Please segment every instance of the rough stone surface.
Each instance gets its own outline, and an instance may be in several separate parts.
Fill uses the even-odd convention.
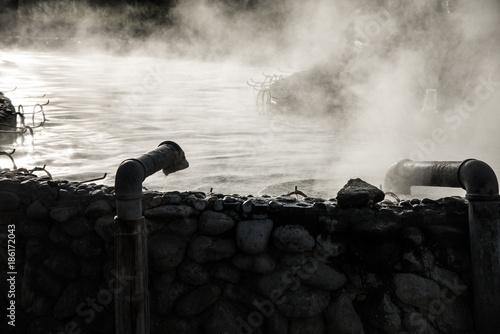
[[[237,314],[236,310],[235,305],[225,301],[216,302],[213,308],[209,314],[202,321],[202,326],[207,334],[239,333],[242,326],[237,320],[242,318]]]
[[[58,245],[69,248],[73,239],[64,232],[62,228],[61,224],[54,224],[51,229],[49,233],[49,239],[53,244]]]
[[[43,261],[43,265],[49,269],[54,273],[64,278],[70,279],[72,280],[77,278],[80,272],[80,269],[77,260],[70,252],[66,252],[59,250],[55,250],[52,254]]]
[[[217,286],[213,284],[208,284],[197,288],[186,295],[181,297],[178,302],[176,306],[176,310],[179,315],[188,317],[197,315],[204,311],[208,307],[217,301],[217,300],[221,294],[221,289]]]
[[[432,280],[418,276],[414,274],[403,274],[396,274],[393,280],[394,292],[401,302],[420,308],[428,310],[432,302],[436,300],[440,300],[440,296],[441,290],[438,284]]]
[[[445,295],[438,301],[434,301],[431,305],[431,312],[435,315],[434,322],[439,330],[444,333],[456,333],[464,331],[470,331],[473,325],[473,321],[469,307],[462,298],[456,298],[452,295]]]
[[[148,236],[149,283],[152,333],[215,334],[243,333],[262,334],[316,333],[321,334],[364,333],[471,333],[474,326],[472,314],[472,274],[470,266],[467,201],[463,198],[393,200],[370,199],[360,207],[339,205],[339,199],[280,197],[173,191],[166,193],[144,190],[143,204]],[[115,257],[114,212],[115,208],[114,187],[54,180],[4,170],[0,170],[0,190],[16,204],[0,212],[0,248],[6,250],[15,232],[16,308],[16,328],[23,333],[58,333],[77,329],[63,328],[73,323],[83,333],[109,334],[114,333],[113,292],[119,282],[131,285],[133,277],[117,275]],[[0,291],[9,291],[8,264],[14,255],[0,251]],[[78,313],[86,310],[95,312],[91,322],[84,321],[89,317]],[[4,322],[0,327],[2,334],[10,327]],[[77,311],[79,304],[93,302],[82,309]],[[0,304],[7,302],[5,295],[0,300]]]
[[[337,195],[337,199],[338,205],[342,208],[360,207],[364,207],[370,204],[374,204],[383,200],[385,196],[384,192],[376,187],[358,178],[349,180],[347,184],[339,191]]]
[[[202,285],[207,283],[210,279],[210,275],[206,268],[196,262],[190,261],[185,261],[179,265],[178,270],[177,268],[178,277],[188,284],[195,285]]]
[[[174,219],[170,220],[167,224],[167,229],[171,232],[176,234],[180,236],[188,236],[196,232],[198,228],[198,219],[194,218],[183,218],[181,219]]]
[[[264,253],[262,254],[254,255],[238,254],[234,256],[232,262],[235,267],[243,271],[247,271],[252,272],[263,274],[271,272],[276,266],[276,262],[268,254]]]
[[[230,264],[226,262],[217,262],[211,269],[211,275],[217,278],[231,283],[235,283],[239,281],[241,276],[240,272],[237,268]]]
[[[202,213],[200,217],[199,224],[199,229],[201,233],[210,236],[216,236],[221,234],[233,228],[235,224],[234,219],[230,216],[224,213],[207,210]]]
[[[157,274],[159,275],[154,275],[153,280],[153,285],[157,291],[163,291],[168,289],[175,278],[175,270],[165,272]]]
[[[330,295],[328,292],[304,287],[300,287],[294,291],[290,289],[283,294],[278,305],[279,310],[286,316],[291,318],[298,317],[312,317],[320,313],[328,306],[330,299]]]
[[[448,289],[452,292],[457,296],[463,296],[468,291],[468,287],[456,272],[455,274],[453,271],[442,268],[438,266],[434,266],[430,272],[430,278],[437,282]]]
[[[104,251],[104,245],[101,239],[97,235],[93,234],[89,234],[81,239],[74,240],[71,244],[71,249],[75,254],[84,258],[94,257],[101,255]]]
[[[392,301],[388,294],[384,293],[385,294],[377,294],[370,297],[364,301],[363,306],[365,310],[365,317],[371,326],[385,333],[390,333],[399,334],[401,327],[401,322],[400,312],[397,306]]]
[[[367,242],[362,240],[351,243],[351,251],[353,254],[355,259],[359,261],[360,265],[365,269],[372,272],[381,272],[389,270],[401,260],[401,245],[396,242]]]
[[[341,293],[328,307],[325,312],[327,323],[326,332],[330,334],[364,334],[363,325],[353,306],[352,299],[345,293]]]
[[[263,315],[268,317],[267,328],[269,333],[278,334],[288,334],[289,323],[287,318],[278,311],[272,306],[267,308],[268,312],[265,308],[259,308],[259,310]]]
[[[190,206],[178,205],[166,205],[158,207],[148,210],[146,210],[144,214],[146,218],[177,218],[182,217],[187,218],[194,214],[195,210]]]
[[[150,294],[151,300],[151,312],[157,314],[162,315],[166,315],[170,313],[179,297],[189,291],[189,286],[181,281],[176,280],[170,284],[169,288],[162,291],[154,291]]]
[[[67,286],[67,287],[57,301],[54,308],[54,317],[59,320],[67,318],[75,314],[78,306],[81,302],[86,300],[87,297],[94,296],[96,295],[91,286],[85,281],[81,280],[71,284]]]
[[[148,246],[148,254],[153,268],[161,272],[169,271],[177,266],[182,262],[186,249],[186,243],[176,236],[171,234],[159,234],[149,238]]]
[[[435,260],[431,252],[426,248],[422,247],[403,254],[402,261],[402,266],[409,272],[422,273],[426,273],[430,271],[434,266]]]
[[[405,314],[403,322],[404,327],[406,328],[409,333],[416,334],[437,334],[438,332],[428,320],[421,314],[417,312],[411,311]]]
[[[76,207],[70,206],[72,207],[57,207],[50,210],[50,217],[56,221],[62,223],[66,222],[68,220],[77,216],[79,212],[78,208]]]
[[[107,215],[106,215],[99,217],[96,221],[94,227],[94,229],[97,233],[103,240],[104,241],[109,244],[114,242],[114,220],[113,216]]]
[[[112,213],[112,209],[107,200],[98,200],[98,201],[91,203],[84,212],[85,216],[95,218],[110,214]]]
[[[276,303],[286,290],[291,286],[292,280],[290,279],[294,274],[293,270],[288,270],[278,269],[268,274],[260,275],[253,279],[252,282],[256,291],[263,296],[268,299]]]
[[[41,219],[46,217],[50,214],[48,210],[40,201],[36,200],[36,201],[32,202],[26,211],[27,216],[32,219]]]
[[[40,265],[25,264],[24,269],[24,277],[33,290],[41,292],[51,297],[57,297],[65,288],[64,284],[64,280],[60,279],[55,275],[50,272],[50,270]]]
[[[307,251],[312,250],[315,244],[315,240],[305,228],[299,225],[284,225],[286,226],[281,226],[275,229],[273,233],[273,237],[274,245],[279,249],[285,251],[294,253],[298,253]]]
[[[33,303],[32,307],[33,313],[35,316],[42,317],[48,317],[52,315],[54,306],[54,302],[53,299],[45,295],[39,295]]]
[[[309,261],[302,265],[300,269],[297,274],[301,279],[304,284],[320,289],[324,290],[331,291],[339,289],[344,286],[347,280],[345,275],[332,268],[328,265],[322,262],[317,261],[313,258],[310,258]]]
[[[18,195],[15,194],[10,192],[4,191],[0,191],[0,211],[14,210],[20,207],[21,203],[22,203],[21,200]]]
[[[187,252],[189,257],[193,260],[200,263],[210,262],[219,260],[233,256],[236,252],[236,246],[234,241],[226,239],[214,239],[210,237],[206,236],[200,235],[191,242],[188,248]]]
[[[322,316],[318,316],[306,318],[292,318],[290,322],[289,331],[290,334],[308,334],[325,333],[325,324]]]
[[[44,238],[47,234],[49,232],[49,228],[48,226],[44,221],[40,220],[26,220],[20,224],[19,229],[18,227],[18,232],[22,235],[29,238]]]
[[[254,220],[242,221],[238,222],[236,229],[236,242],[239,248],[244,252],[248,254],[256,254],[264,252],[266,248],[272,231],[273,225],[273,220],[265,219],[263,220]]]
[[[77,217],[67,221],[62,224],[62,227],[65,233],[74,238],[81,238],[89,234],[89,233],[94,227],[94,222],[83,217]]]

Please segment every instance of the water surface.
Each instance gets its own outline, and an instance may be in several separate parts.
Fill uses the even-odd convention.
[[[165,140],[175,141],[182,147],[190,164],[190,168],[165,177],[160,172],[148,178],[144,184],[148,189],[167,191],[199,190],[225,193],[278,195],[293,191],[295,186],[310,196],[333,197],[349,178],[360,177],[377,186],[383,182],[383,177],[390,164],[404,157],[405,152],[387,146],[387,142],[403,141],[398,134],[380,139],[376,136],[350,135],[336,129],[334,117],[325,119],[295,115],[280,115],[261,111],[255,104],[256,93],[246,82],[251,78],[262,79],[262,71],[273,71],[273,67],[264,68],[232,62],[209,62],[194,60],[140,57],[121,57],[106,55],[82,55],[67,53],[0,52],[1,91],[11,98],[14,105],[24,104],[26,111],[31,111],[34,104],[50,102],[44,109],[48,120],[43,127],[34,130],[33,144],[29,135],[24,140],[2,145],[2,150],[16,149],[14,157],[18,166],[30,169],[45,165],[54,178],[82,181],[108,174],[100,183],[113,185],[115,172],[120,162],[149,151]],[[10,160],[0,157],[0,166],[10,168]],[[450,154],[443,154],[455,160],[466,158]]]

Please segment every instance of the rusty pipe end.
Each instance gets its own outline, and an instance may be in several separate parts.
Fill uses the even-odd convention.
[[[171,149],[175,151],[174,159],[167,165],[162,168],[162,171],[166,176],[177,171],[185,169],[189,167],[189,163],[186,158],[184,152],[180,146],[176,143],[172,141],[165,141],[159,144],[159,148],[163,145],[168,145]]]

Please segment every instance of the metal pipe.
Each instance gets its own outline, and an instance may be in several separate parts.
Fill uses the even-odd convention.
[[[398,193],[409,194],[411,186],[437,186],[460,187],[466,190],[466,195],[469,205],[469,228],[473,278],[474,321],[477,333],[488,334],[498,333],[500,326],[500,232],[499,209],[500,199],[498,181],[494,172],[486,163],[473,159],[469,159],[462,162],[417,162],[409,160],[403,160],[391,166],[386,175],[384,189]]]
[[[386,173],[384,184],[384,191],[391,191],[398,194],[411,194],[411,186],[431,186],[454,187],[461,187],[458,177],[457,170],[463,162],[459,161],[448,162],[446,161],[414,161],[406,159],[392,165]]]
[[[141,201],[142,195],[142,183],[145,178],[158,171],[162,170],[165,175],[187,168],[189,164],[185,158],[185,154],[177,143],[170,141],[164,141],[157,148],[135,159],[128,159],[122,162],[117,171],[115,179],[115,191],[117,216],[122,219],[140,219],[142,216],[142,205]]]
[[[116,333],[125,334],[150,334],[149,308],[147,238],[144,218],[142,214],[142,183],[146,177],[160,170],[166,175],[185,168],[189,166],[182,149],[175,142],[167,141],[161,143],[158,148],[143,155],[136,159],[128,159],[121,163],[117,171],[115,179],[116,214],[115,221],[115,252],[117,287],[115,293],[115,323]]]

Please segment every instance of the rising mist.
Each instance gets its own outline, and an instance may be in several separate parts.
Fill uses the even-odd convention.
[[[224,0],[176,0],[168,4],[118,1],[105,3],[62,0],[46,2],[31,0],[22,3],[9,35],[13,37],[6,47],[38,49],[48,51],[54,49],[85,53],[111,53],[121,56],[137,56],[202,59],[208,61],[248,63],[265,68],[274,68],[279,75],[281,69],[310,69],[319,73],[332,73],[333,89],[317,89],[314,85],[315,75],[299,83],[306,102],[313,106],[306,117],[308,122],[317,122],[353,141],[345,150],[350,152],[337,158],[346,168],[340,172],[337,164],[328,172],[357,177],[369,168],[381,173],[393,162],[403,158],[419,160],[460,160],[471,157],[491,161],[495,170],[500,168],[498,124],[499,88],[499,2],[494,0],[470,2],[460,0],[436,1],[358,1]],[[343,96],[348,103],[346,110],[328,109],[326,114],[315,115],[314,110],[326,109],[320,103],[332,96]],[[434,90],[437,103],[424,106],[424,102]],[[348,123],[337,122],[337,117],[344,112],[348,113]]]

